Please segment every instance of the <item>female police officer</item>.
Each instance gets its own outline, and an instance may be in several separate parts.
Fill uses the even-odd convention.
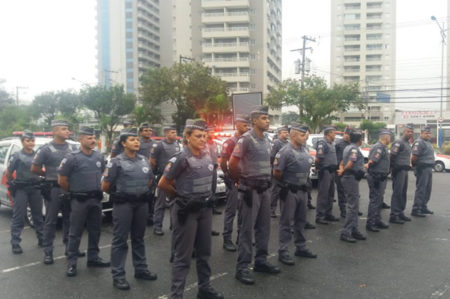
[[[120,143],[123,147],[124,151],[109,162],[104,174],[104,180],[102,184],[102,191],[111,193],[111,199],[113,202],[113,223],[114,227],[111,254],[111,268],[114,287],[123,290],[127,290],[131,287],[125,278],[125,272],[124,268],[128,247],[127,242],[129,232],[131,235],[131,240],[133,264],[135,269],[135,278],[147,280],[156,280],[158,276],[148,270],[145,251],[144,236],[146,225],[148,209],[148,193],[154,177],[148,159],[142,155],[136,154],[140,147],[140,144],[136,128],[129,128],[122,131],[120,135]]]
[[[14,198],[13,215],[11,225],[11,238],[12,252],[15,254],[20,254],[23,252],[20,244],[21,239],[20,236],[23,229],[27,206],[29,204],[31,211],[39,246],[42,246],[43,230],[43,226],[42,207],[43,203],[39,189],[37,188],[39,183],[38,176],[30,171],[31,165],[34,155],[34,150],[35,141],[33,133],[25,131],[21,137],[23,149],[13,154],[10,158],[6,174],[10,188],[11,194]],[[14,181],[12,176],[14,171],[16,172],[16,178]]]
[[[206,142],[205,122],[201,120],[187,120],[184,134],[187,144],[182,152],[176,155],[169,160],[158,186],[171,198],[176,198],[172,209],[173,241],[174,259],[172,269],[171,299],[182,298],[187,274],[189,270],[192,253],[195,247],[197,258],[197,270],[199,290],[197,298],[224,298],[221,294],[211,287],[210,282],[211,270],[209,264],[209,258],[211,254],[211,239],[212,209],[207,200],[211,195],[211,189],[214,167],[209,151],[205,150]]]

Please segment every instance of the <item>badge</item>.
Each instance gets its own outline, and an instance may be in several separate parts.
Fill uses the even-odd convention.
[[[381,149],[377,149],[377,152],[380,153],[383,151]]]
[[[102,162],[98,161],[97,160],[96,165],[99,169],[101,167],[101,163]]]
[[[165,168],[165,172],[169,172],[173,163],[169,161]]]
[[[142,170],[146,175],[149,171],[149,168],[147,167],[143,167]]]
[[[377,154],[376,152],[375,157],[377,160],[380,156],[380,154],[378,153]]]
[[[208,168],[210,171],[213,171],[214,167],[211,163],[210,165],[209,163]]]

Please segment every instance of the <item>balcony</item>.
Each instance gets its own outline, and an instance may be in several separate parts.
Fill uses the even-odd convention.
[[[225,37],[223,38],[232,37],[230,38],[237,37],[250,37],[250,29],[247,27],[235,27],[231,28],[204,28],[202,32],[202,37],[205,38],[218,38]]]
[[[209,43],[210,44],[203,44],[202,47],[202,52],[204,53],[225,52],[249,52],[250,50],[249,43],[217,43],[213,44]]]
[[[203,13],[201,19],[203,24],[214,23],[248,23],[250,22],[250,18],[248,14],[249,13],[244,14],[228,13]]]
[[[222,68],[233,67],[250,67],[250,63],[248,58],[203,58],[203,60],[202,60],[207,66],[212,67]]]
[[[248,8],[250,7],[249,0],[202,0],[201,4],[203,9],[216,8],[221,8],[225,7],[230,8]]]

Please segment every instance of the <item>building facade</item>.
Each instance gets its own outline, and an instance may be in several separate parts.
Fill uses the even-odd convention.
[[[98,50],[98,82],[107,86],[111,84],[123,84],[127,92],[137,92],[139,87],[139,77],[147,70],[152,67],[160,67],[161,63],[160,54],[160,17],[159,0],[97,0],[97,28]]]
[[[350,124],[359,124],[363,118],[388,123],[393,123],[395,116],[395,108],[390,99],[394,94],[396,51],[396,0],[333,0],[331,10],[331,82],[340,84],[353,83],[359,84],[363,99],[369,105],[365,111],[352,110],[339,114],[340,121]]]

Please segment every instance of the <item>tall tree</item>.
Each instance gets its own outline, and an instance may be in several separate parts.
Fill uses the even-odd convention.
[[[359,90],[358,85],[340,85],[336,84],[329,88],[323,78],[314,76],[305,78],[303,90],[298,81],[291,79],[285,80],[277,87],[270,90],[270,93],[266,100],[269,105],[274,108],[280,108],[283,106],[296,106],[299,111],[303,111],[303,115],[300,115],[299,120],[308,124],[313,132],[317,131],[323,125],[329,123],[336,118],[335,113],[347,111],[351,107],[356,107],[361,110],[363,105],[359,95]]]
[[[18,106],[14,104],[10,104],[3,107],[0,111],[0,138],[11,136],[12,132],[17,131],[22,131],[25,129],[35,130],[39,128],[32,123],[32,110],[31,106],[27,106],[23,105]]]
[[[81,102],[86,108],[94,112],[96,119],[98,120],[101,131],[106,135],[108,149],[110,149],[114,132],[119,124],[120,124],[123,117],[133,112],[136,102],[136,98],[134,94],[127,93],[126,94],[122,85],[114,85],[108,88],[102,86],[86,87],[81,93]]]

